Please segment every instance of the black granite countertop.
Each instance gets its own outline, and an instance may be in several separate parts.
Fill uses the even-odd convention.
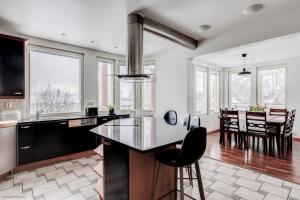
[[[44,122],[51,121],[58,121],[67,120],[76,119],[93,118],[95,117],[100,118],[115,118],[116,116],[121,117],[129,117],[129,114],[118,114],[112,115],[104,114],[100,114],[96,116],[88,116],[81,114],[77,115],[66,115],[48,116],[42,116],[38,119],[34,118],[28,118],[22,119],[19,121],[18,122],[19,124],[26,123]]]
[[[164,119],[155,118],[149,117],[138,117],[140,118],[135,118],[117,119],[109,122],[103,125],[101,125],[91,130],[91,132],[95,133],[105,138],[124,145],[139,151],[149,151],[158,148],[177,143],[182,141],[187,133],[187,130],[181,124],[171,125],[167,124]]]

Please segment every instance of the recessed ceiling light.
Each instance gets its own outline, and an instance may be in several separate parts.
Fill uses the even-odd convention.
[[[115,46],[113,47],[116,49],[119,47]]]
[[[203,32],[208,30],[212,27],[211,26],[206,24],[204,25],[200,25],[198,28],[198,32]]]
[[[263,4],[254,4],[249,6],[246,8],[242,10],[244,11],[242,11],[244,15],[251,15],[255,14],[259,12],[263,9],[265,5]]]
[[[61,36],[66,36],[66,33],[61,33]]]
[[[91,40],[90,43],[95,43],[95,41]]]

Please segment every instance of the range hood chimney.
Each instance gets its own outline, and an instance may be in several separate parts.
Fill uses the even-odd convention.
[[[128,24],[127,31],[127,56],[128,74],[122,74],[118,75],[119,78],[127,80],[137,81],[151,78],[152,74],[143,74],[143,40],[144,30],[169,40],[186,47],[192,49],[197,49],[198,41],[175,30],[146,17],[139,13],[128,14],[127,23]]]

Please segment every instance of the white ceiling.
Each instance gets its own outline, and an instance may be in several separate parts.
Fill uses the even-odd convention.
[[[134,11],[140,11],[147,16],[164,23],[185,33],[198,39],[209,38],[250,23],[254,23],[258,20],[289,11],[300,7],[300,0],[294,0],[285,1],[281,0],[227,0],[225,1],[215,0],[121,0],[0,0],[0,28],[13,32],[86,47],[119,54],[126,54],[126,21],[127,13]],[[153,55],[165,50],[177,46],[170,42],[159,38],[150,34],[145,34],[144,55]],[[266,4],[265,9],[259,14],[252,16],[246,16],[242,15],[242,9],[251,4],[260,2]],[[197,27],[202,24],[210,24],[212,29],[204,33],[197,32]],[[91,39],[96,43],[90,43]],[[66,36],[60,34],[65,32]]]
[[[253,65],[263,63],[286,60],[286,59],[300,57],[300,33],[298,33],[264,41],[251,44],[244,46],[213,53],[196,57],[201,62],[207,63],[226,68],[242,66],[243,64],[243,59],[241,55],[243,53],[248,53],[246,60],[246,65]]]

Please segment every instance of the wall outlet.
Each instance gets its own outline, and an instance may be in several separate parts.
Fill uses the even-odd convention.
[[[12,102],[5,102],[4,107],[8,109],[11,109],[12,107]]]

